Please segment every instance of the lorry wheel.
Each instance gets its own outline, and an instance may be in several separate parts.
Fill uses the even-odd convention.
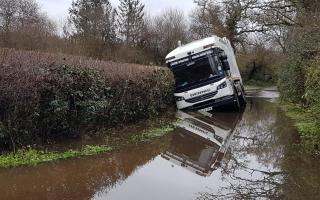
[[[242,107],[245,107],[247,103],[247,101],[245,95],[242,93],[239,98],[240,103]]]
[[[239,99],[241,107],[245,107],[247,103],[246,95],[243,87],[241,85],[241,90],[240,88],[241,92],[241,96],[240,94]]]
[[[235,93],[234,97],[235,95],[234,100],[234,108],[236,111],[240,111],[241,110],[241,106],[239,97],[236,91]]]

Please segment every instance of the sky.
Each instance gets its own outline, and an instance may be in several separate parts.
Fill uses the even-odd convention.
[[[192,0],[141,0],[145,5],[147,14],[150,14],[151,16],[156,15],[160,13],[164,10],[170,8],[176,8],[180,9],[184,11],[187,16],[189,12],[190,12],[195,5]],[[48,16],[59,24],[61,25],[66,18],[68,14],[68,10],[71,6],[72,0],[36,0],[39,2],[40,6],[44,12],[46,12]],[[112,4],[116,7],[119,3],[119,0],[110,0]]]

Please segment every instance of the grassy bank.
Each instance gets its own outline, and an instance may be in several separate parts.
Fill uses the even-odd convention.
[[[309,152],[316,156],[320,155],[319,151],[320,147],[320,85],[319,81],[320,75],[320,58],[316,54],[308,59],[301,59],[305,57],[298,51],[293,54],[288,61],[288,67],[283,69],[281,72],[278,85],[280,90],[281,98],[284,102],[293,102],[293,104],[285,104],[284,107],[290,117],[294,119],[301,135],[305,149]],[[310,45],[306,45],[312,48],[317,46]]]
[[[150,140],[159,138],[165,135],[174,130],[174,125],[164,125],[160,127],[151,127],[141,133],[134,133],[127,136],[123,138],[117,137],[113,137],[107,145],[87,145],[80,149],[76,150],[69,150],[61,152],[47,151],[31,149],[19,150],[17,152],[0,155],[0,168],[8,168],[22,166],[33,166],[41,163],[67,159],[72,158],[89,156],[96,155],[113,151],[129,145],[142,143],[150,141]]]
[[[31,149],[27,150],[18,150],[17,152],[13,153],[5,154],[0,156],[0,167],[3,168],[15,167],[19,166],[32,165],[36,165],[40,163],[53,161],[71,158],[74,157],[78,157],[94,155],[111,151],[113,148],[105,146],[86,146],[82,149],[78,150],[71,150],[64,152],[54,152],[35,150]]]
[[[164,68],[122,63],[109,62],[94,60],[88,58],[26,51],[18,51],[11,49],[0,49],[0,147],[9,147],[13,149],[35,144],[45,144],[58,138],[75,137],[79,136],[80,130],[97,127],[114,127],[120,124],[131,123],[157,115],[165,110],[173,104],[172,94],[174,85],[173,77],[170,71]]]
[[[320,156],[320,127],[315,118],[315,116],[312,110],[304,108],[297,104],[289,103],[280,103],[281,107],[285,110],[286,114],[292,119],[293,119],[301,137],[303,146],[306,151],[311,154],[318,157]]]

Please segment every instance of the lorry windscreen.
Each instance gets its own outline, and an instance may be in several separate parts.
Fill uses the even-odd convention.
[[[191,62],[184,63],[174,68],[173,71],[175,77],[176,83],[176,89],[178,90],[183,89],[187,89],[195,85],[196,85],[208,82],[210,80],[215,80],[222,77],[224,74],[221,64],[217,56],[209,55],[193,61]]]

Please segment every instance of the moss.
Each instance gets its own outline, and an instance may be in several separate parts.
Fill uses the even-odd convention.
[[[300,105],[291,103],[281,103],[281,107],[286,111],[287,116],[294,120],[296,126],[301,136],[303,146],[306,151],[315,156],[320,156],[320,127],[316,119],[315,121],[315,116],[312,110],[305,108]]]
[[[2,155],[0,157],[0,167],[3,168],[7,168],[11,167],[36,165],[40,163],[53,161],[66,159],[74,157],[90,156],[98,154],[112,151],[113,149],[112,147],[102,146],[86,146],[80,150],[70,150],[63,152],[52,152],[36,150],[32,149],[26,150],[19,150],[15,153],[11,153]]]

